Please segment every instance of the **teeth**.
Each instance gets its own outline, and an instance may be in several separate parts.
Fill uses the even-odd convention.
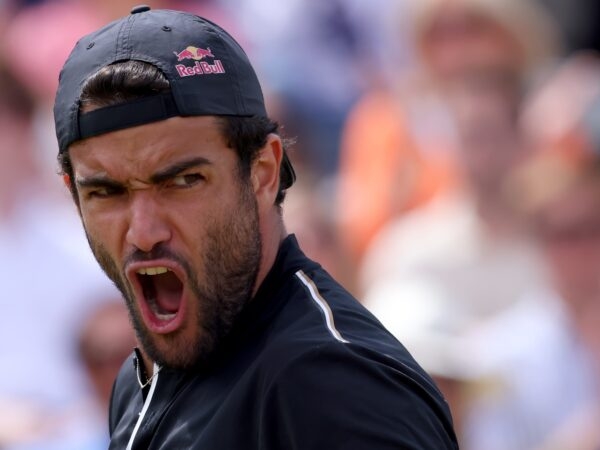
[[[175,313],[163,314],[165,313],[159,313],[155,311],[156,316],[161,320],[164,321],[171,320],[176,317],[177,314]]]
[[[157,275],[166,273],[166,272],[170,270],[168,268],[159,266],[160,267],[153,267],[143,268],[138,270],[137,273],[143,275]]]
[[[176,317],[177,313],[170,313],[162,312],[156,303],[157,302],[153,299],[149,299],[149,303],[150,307],[154,313],[160,320],[165,321],[171,320]]]

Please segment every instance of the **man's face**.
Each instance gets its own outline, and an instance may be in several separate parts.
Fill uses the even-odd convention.
[[[252,295],[261,258],[261,238],[256,200],[250,182],[240,177],[237,154],[227,147],[214,117],[176,117],[164,121],[109,133],[74,144],[70,149],[82,220],[92,250],[103,269],[124,294],[136,332],[146,353],[159,364],[179,368],[187,368],[202,362],[231,327],[240,310]]]
[[[496,76],[508,73],[521,65],[522,51],[518,42],[511,33],[490,14],[486,14],[468,6],[468,2],[454,2],[448,1],[435,10],[432,23],[424,31],[420,44],[424,53],[426,63],[436,80],[446,88],[467,87],[482,75],[496,74]]]

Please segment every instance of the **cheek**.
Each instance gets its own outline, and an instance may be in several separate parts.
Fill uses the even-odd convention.
[[[107,234],[111,232],[111,227],[106,226],[109,222],[103,219],[101,215],[93,214],[93,212],[89,211],[82,210],[81,216],[83,225],[86,231],[90,237],[96,239],[105,240]]]
[[[119,242],[122,242],[123,229],[122,222],[116,216],[112,216],[89,209],[82,208],[80,211],[82,223],[88,240],[93,247],[102,247],[103,251],[113,257],[119,246]]]

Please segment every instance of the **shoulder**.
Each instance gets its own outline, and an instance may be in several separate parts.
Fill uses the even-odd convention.
[[[298,288],[290,302],[289,317],[276,335],[267,342],[255,363],[261,392],[260,398],[263,423],[276,423],[289,435],[299,434],[300,448],[366,448],[378,439],[388,440],[389,448],[453,449],[454,437],[450,415],[446,402],[431,380],[399,342],[361,305],[321,269],[311,271],[298,271],[295,275]],[[319,436],[319,445],[312,447],[309,438]]]
[[[334,448],[354,449],[363,448],[454,449],[455,439],[449,411],[439,392],[419,370],[389,355],[378,352],[361,345],[331,340],[327,342],[297,342],[287,346],[282,344],[272,349],[269,367],[264,367],[262,395],[260,399],[261,422],[275,425],[290,439],[298,442],[298,448]]]

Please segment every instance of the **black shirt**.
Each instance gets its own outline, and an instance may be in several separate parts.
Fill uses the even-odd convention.
[[[289,235],[282,244],[274,265],[251,302],[246,306],[232,332],[218,350],[210,365],[202,369],[186,372],[163,369],[156,375],[147,391],[141,389],[130,361],[123,366],[114,387],[110,411],[111,449],[156,449],[249,450],[422,449],[441,450],[458,448],[448,407],[435,385],[404,348],[369,312],[316,263],[308,259],[301,251],[294,237]]]

